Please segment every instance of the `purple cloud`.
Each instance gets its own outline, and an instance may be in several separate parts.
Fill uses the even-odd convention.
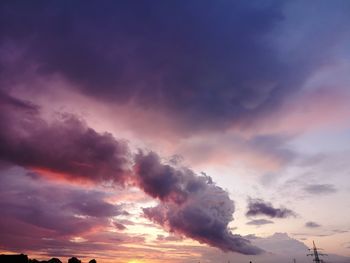
[[[197,1],[184,1],[169,3],[161,1],[135,4],[131,2],[122,3],[109,1],[97,4],[78,1],[68,6],[58,2],[44,2],[28,5],[9,1],[1,3],[0,12],[2,27],[0,42],[21,50],[16,60],[9,63],[6,52],[2,55],[0,66],[5,71],[2,77],[8,83],[31,66],[37,65],[36,74],[44,77],[58,74],[67,80],[77,89],[83,93],[105,101],[122,104],[133,102],[135,107],[164,111],[181,122],[189,129],[224,127],[240,122],[250,123],[268,112],[274,111],[288,95],[299,90],[306,79],[325,61],[329,61],[333,43],[342,39],[343,34],[339,27],[349,23],[348,16],[337,15],[337,19],[343,18],[337,23],[328,23],[327,27],[317,28],[318,36],[324,36],[321,41],[299,28],[303,37],[295,38],[289,33],[288,48],[281,41],[280,31],[288,33],[290,20],[296,19],[300,13],[291,15],[285,11],[285,1],[272,1],[264,5],[254,1],[205,1],[200,3],[200,9]],[[334,3],[328,6],[333,12],[322,13],[322,5],[303,9],[313,26],[321,23],[315,13],[327,14],[327,19],[332,20],[334,14],[344,14],[344,8]],[[305,44],[300,49],[301,41]],[[294,52],[283,52],[290,49]]]
[[[76,93],[90,101],[97,100],[139,111],[155,112],[171,122],[172,126],[189,132],[215,129],[220,131],[237,126],[264,125],[265,115],[277,112],[291,98],[300,98],[296,94],[325,65],[333,65],[332,56],[342,58],[349,20],[347,4],[337,3],[317,5],[295,5],[282,1],[272,1],[262,4],[257,1],[202,1],[198,9],[198,1],[175,1],[171,3],[157,0],[151,3],[108,1],[99,4],[83,1],[68,4],[57,2],[20,3],[16,1],[0,2],[0,160],[10,165],[16,165],[31,170],[30,181],[19,175],[13,177],[30,185],[24,187],[7,177],[1,189],[0,206],[4,212],[0,226],[5,239],[16,248],[7,231],[19,231],[16,236],[18,242],[31,244],[34,239],[46,238],[54,233],[61,237],[87,232],[95,226],[105,226],[108,221],[121,231],[127,224],[117,220],[109,221],[111,217],[126,214],[121,207],[108,203],[98,192],[62,189],[49,184],[43,186],[39,173],[75,181],[88,181],[95,184],[106,183],[113,186],[133,184],[160,202],[158,206],[144,209],[145,216],[172,231],[226,251],[234,251],[246,254],[256,254],[261,251],[239,235],[234,235],[228,227],[234,211],[234,204],[227,192],[213,183],[209,177],[196,175],[191,169],[176,166],[178,162],[165,163],[154,153],[133,155],[125,141],[116,139],[110,134],[97,132],[77,117],[69,114],[58,114],[50,120],[40,117],[40,108],[30,102],[22,101],[6,93],[27,95],[41,94],[43,99],[51,91],[42,85],[36,86],[34,80],[60,79],[69,93]],[[297,155],[284,144],[287,137],[273,135],[252,136],[243,143],[259,154],[268,154],[282,164],[293,160]],[[274,218],[283,218],[296,215],[293,211],[285,208],[276,208],[262,200],[250,200],[247,216],[265,215]],[[328,194],[338,191],[331,184],[306,185],[304,191],[313,194]],[[258,219],[249,222],[256,225],[270,220]],[[66,244],[61,239],[44,243]],[[24,234],[19,238],[21,232],[36,233],[31,236]]]
[[[157,207],[144,209],[145,216],[170,230],[226,251],[234,251],[245,254],[257,254],[262,251],[240,236],[232,234],[228,227],[234,211],[234,205],[227,192],[213,183],[209,176],[199,176],[189,169],[184,167],[174,167],[169,164],[163,164],[158,155],[152,152],[147,154],[140,152],[132,159],[127,145],[121,141],[117,141],[109,134],[99,134],[87,126],[74,116],[63,116],[50,123],[41,118],[38,111],[33,112],[32,108],[28,110],[26,104],[22,105],[8,99],[2,106],[0,117],[2,128],[0,132],[0,141],[3,146],[0,151],[0,159],[25,167],[45,169],[58,173],[62,173],[67,177],[73,179],[86,179],[98,183],[107,181],[116,184],[123,184],[127,181],[133,182],[149,195],[160,200],[161,204]],[[64,197],[65,203],[46,202],[56,191],[45,191],[44,195],[33,195],[32,206],[8,202],[2,204],[10,214],[29,224],[35,225],[63,233],[78,232],[89,229],[102,219],[123,213],[120,209],[100,199],[81,193],[70,194]],[[73,213],[90,218],[87,220],[72,216]],[[124,224],[116,223],[115,228],[124,229]],[[67,212],[56,215],[55,211],[60,209]],[[59,196],[55,194],[51,199],[55,200]],[[15,197],[10,200],[24,200]],[[26,193],[27,189],[22,189],[22,194]],[[130,163],[135,163],[132,169]]]
[[[113,225],[119,230],[125,230],[127,227],[124,225],[118,222],[113,222]]]
[[[252,245],[249,241],[238,235],[234,235],[228,228],[228,223],[233,219],[232,215],[234,211],[234,204],[225,191],[221,188],[212,183],[210,178],[206,176],[197,176],[190,170],[186,168],[175,168],[166,164],[162,164],[159,158],[156,154],[152,152],[148,154],[139,153],[136,159],[137,166],[136,168],[139,185],[145,192],[163,201],[158,206],[144,209],[145,216],[154,222],[163,226],[172,232],[189,237],[198,241],[220,249],[224,251],[232,251],[247,254],[258,254],[263,251]]]
[[[85,235],[94,229],[98,228],[103,229],[110,226],[110,218],[119,216],[125,213],[123,207],[119,205],[112,205],[103,200],[111,194],[95,190],[88,190],[75,186],[63,185],[59,183],[39,177],[34,177],[26,175],[26,171],[21,168],[17,168],[13,167],[0,171],[0,210],[2,215],[0,219],[0,247],[11,250],[36,249],[45,250],[46,248],[75,247],[75,243],[69,240],[76,236]]]
[[[320,225],[319,224],[315,222],[310,221],[305,223],[305,227],[310,228],[318,228],[322,226]]]
[[[100,134],[88,127],[80,120],[76,117],[72,115],[58,115],[56,120],[49,123],[40,117],[37,108],[26,102],[7,96],[2,95],[2,103],[0,107],[0,143],[2,146],[0,150],[0,160],[11,162],[22,166],[47,170],[59,173],[72,179],[79,177],[84,179],[96,181],[114,181],[120,183],[124,181],[124,174],[127,169],[129,154],[127,144],[123,141],[117,141],[108,133]]]
[[[274,208],[271,203],[266,202],[261,199],[250,199],[248,205],[248,211],[246,212],[246,216],[251,217],[263,215],[273,218],[285,218],[293,216],[296,216],[295,212],[289,209],[283,208]]]

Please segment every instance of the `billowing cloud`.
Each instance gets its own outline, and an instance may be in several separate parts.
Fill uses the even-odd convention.
[[[259,226],[269,224],[273,224],[274,222],[270,220],[262,219],[255,219],[257,220],[252,220],[246,223],[248,225],[252,225]]]
[[[305,226],[308,228],[318,228],[322,225],[320,225],[318,223],[311,221],[307,222],[306,221]]]
[[[276,208],[270,203],[266,202],[261,199],[250,199],[248,205],[248,211],[246,212],[246,216],[250,217],[259,216],[267,216],[273,218],[285,218],[297,215],[292,210],[285,208]]]
[[[334,185],[330,184],[310,184],[306,186],[303,189],[307,192],[311,194],[331,194],[337,192],[337,190]]]
[[[127,170],[129,155],[128,148],[125,142],[116,140],[108,133],[100,134],[85,125],[83,121],[72,115],[61,114],[56,116],[56,119],[50,122],[46,121],[40,116],[36,107],[27,102],[22,101],[7,95],[2,95],[0,98],[2,102],[0,116],[1,127],[0,134],[0,143],[2,146],[0,150],[0,159],[34,169],[58,173],[63,176],[75,179],[80,178],[95,181],[113,181],[121,183],[125,180],[124,177]]]
[[[180,234],[221,249],[224,251],[233,251],[245,254],[257,254],[263,251],[251,245],[249,241],[238,235],[232,234],[228,227],[228,223],[233,219],[232,215],[234,211],[234,203],[229,197],[227,192],[213,183],[209,177],[205,176],[197,176],[190,170],[186,168],[175,168],[167,164],[161,163],[160,158],[153,152],[147,154],[139,153],[136,157],[136,173],[138,177],[140,187],[144,189],[146,193],[157,198],[162,201],[158,206],[144,209],[145,216],[156,223],[161,225],[173,232]]]
[[[48,170],[54,172],[54,176],[63,176],[73,179],[85,179],[95,182],[111,182],[115,184],[123,184],[127,181],[136,185],[149,195],[162,201],[159,206],[151,208],[145,208],[144,212],[147,217],[170,230],[226,251],[234,251],[246,254],[256,254],[262,251],[247,240],[238,235],[233,235],[228,228],[229,222],[233,219],[234,205],[227,192],[213,183],[210,177],[197,175],[188,168],[178,168],[162,163],[158,155],[152,152],[146,154],[139,152],[132,161],[127,144],[116,140],[109,134],[100,134],[96,132],[74,116],[63,117],[50,123],[41,118],[37,110],[25,103],[15,103],[16,99],[6,96],[6,102],[2,106],[2,111],[0,115],[2,126],[0,133],[0,141],[3,146],[0,152],[0,159],[33,169]],[[70,202],[65,203],[62,208],[71,210],[80,215],[98,218],[111,217],[120,211],[114,206],[97,199],[87,199],[83,197],[76,196],[71,198]],[[50,217],[43,214],[38,224],[50,224],[54,221]],[[124,230],[125,226],[118,222],[114,224],[117,229]],[[59,218],[58,223],[69,228],[65,221]],[[25,219],[30,220],[31,216],[24,214]],[[134,167],[129,167],[132,162]]]

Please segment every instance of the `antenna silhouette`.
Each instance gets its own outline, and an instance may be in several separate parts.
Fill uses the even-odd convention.
[[[308,250],[312,251],[312,253],[306,255],[309,256],[313,256],[313,261],[315,261],[317,263],[323,263],[324,261],[318,257],[323,256],[327,256],[327,254],[323,254],[318,252],[318,250],[323,250],[321,249],[316,247],[314,240],[313,242],[313,248]]]

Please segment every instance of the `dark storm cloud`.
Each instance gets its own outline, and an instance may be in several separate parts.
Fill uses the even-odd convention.
[[[107,181],[116,184],[133,183],[154,198],[158,198],[162,202],[156,207],[144,209],[145,215],[152,220],[170,230],[198,241],[218,248],[224,251],[233,251],[245,254],[259,254],[261,250],[239,235],[235,235],[228,229],[228,225],[233,218],[234,204],[227,192],[214,184],[210,177],[205,175],[199,176],[187,168],[177,167],[162,163],[158,155],[152,152],[145,154],[141,151],[132,160],[127,145],[114,139],[111,134],[100,134],[88,127],[74,116],[63,117],[49,123],[40,117],[38,109],[34,111],[18,105],[12,99],[1,105],[0,119],[1,123],[0,138],[1,147],[0,154],[0,159],[21,166],[33,169],[49,170],[56,173],[52,176],[61,177],[62,172],[65,177],[72,179],[86,179],[99,183]],[[48,188],[43,190],[22,187],[12,194],[2,190],[4,203],[0,202],[1,208],[14,217],[30,225],[63,233],[71,234],[90,229],[101,221],[105,222],[110,217],[127,213],[119,208],[104,201],[100,197],[88,194],[63,192]],[[114,226],[122,231],[125,227],[124,223],[118,222]],[[41,178],[30,174],[27,178],[35,181]],[[28,197],[32,198],[29,203],[25,203]],[[3,184],[4,189],[12,189]],[[28,191],[35,192],[29,195]]]
[[[337,190],[334,185],[328,184],[310,184],[306,186],[303,189],[307,192],[311,194],[316,194],[314,195],[321,194],[331,194],[337,192]]]
[[[297,215],[292,210],[284,208],[274,208],[272,204],[264,201],[260,199],[250,199],[248,205],[248,211],[246,212],[246,216],[250,217],[264,215],[273,218],[285,218]]]
[[[306,222],[305,225],[306,227],[311,228],[318,228],[322,225],[319,225],[319,224],[315,222],[309,221],[310,222]]]
[[[161,110],[183,121],[188,127],[195,119],[196,125],[189,128],[225,126],[240,121],[248,121],[254,119],[278,106],[287,95],[299,89],[301,84],[326,56],[328,48],[328,41],[317,41],[320,51],[315,55],[311,48],[306,55],[301,48],[292,51],[290,57],[278,51],[273,41],[277,26],[286,22],[283,9],[285,1],[221,1],[176,1],[172,2],[156,1],[149,2],[131,1],[105,1],[97,3],[90,1],[39,1],[35,3],[27,3],[12,1],[2,1],[0,10],[1,24],[1,45],[22,46],[21,61],[10,70],[7,65],[2,65],[8,74],[1,75],[4,79],[18,75],[16,68],[20,65],[37,65],[37,73],[43,75],[59,74],[72,82],[83,92],[92,96],[118,103],[134,102],[137,107]],[[310,45],[315,42],[310,36]],[[329,29],[330,33],[338,31]]]
[[[60,173],[71,178],[77,177],[89,179],[95,181],[106,181],[111,180],[121,182],[125,181],[123,177],[127,167],[128,161],[128,148],[125,142],[121,141],[116,141],[109,133],[100,134],[88,127],[76,117],[71,115],[60,115],[54,120],[49,123],[41,118],[38,113],[36,108],[27,103],[10,97],[0,105],[0,146],[0,160],[11,162],[22,166],[47,170]]]
[[[270,220],[262,219],[255,219],[257,220],[252,220],[246,223],[248,225],[252,225],[259,226],[269,224],[273,224],[274,222]]]
[[[205,176],[197,176],[190,170],[186,168],[175,168],[169,165],[161,163],[160,159],[156,154],[152,153],[147,154],[139,153],[136,157],[136,173],[139,178],[138,184],[145,192],[163,201],[158,206],[149,208],[144,208],[144,213],[146,217],[175,233],[180,234],[225,251],[232,251],[247,254],[257,254],[263,252],[254,246],[247,240],[238,235],[234,235],[228,228],[229,222],[233,219],[234,205],[233,201],[229,198],[228,193],[221,188],[212,183],[209,177]]]

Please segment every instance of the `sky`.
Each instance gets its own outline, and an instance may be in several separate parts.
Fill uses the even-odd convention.
[[[131,1],[4,1],[0,4],[0,253],[25,253],[38,259],[79,257],[85,262],[94,257],[99,262],[116,263],[249,262],[272,263],[284,261],[313,262],[306,254],[313,240],[329,254],[327,260],[340,263],[350,262],[350,100],[350,0],[289,1],[229,1],[225,0]]]

